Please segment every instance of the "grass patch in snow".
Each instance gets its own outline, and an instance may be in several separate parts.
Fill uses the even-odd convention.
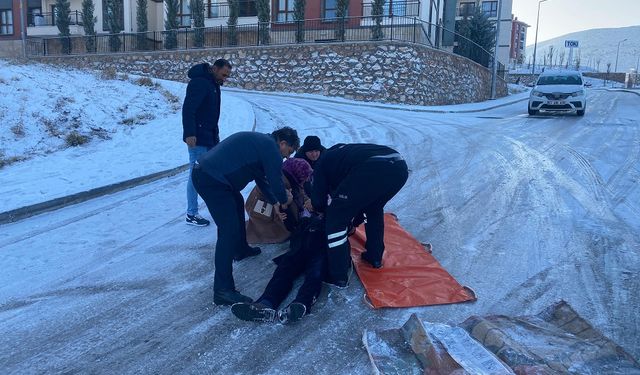
[[[89,142],[91,138],[76,131],[75,131],[70,132],[65,138],[65,142],[67,146],[74,147],[82,145]]]
[[[10,128],[11,131],[16,137],[21,138],[25,136],[25,132],[23,123],[21,122],[15,125]]]
[[[13,163],[21,161],[26,159],[26,158],[19,156],[6,156],[4,152],[5,151],[0,150],[0,169]]]
[[[154,87],[155,85],[153,81],[153,80],[147,77],[140,77],[133,82],[139,86]]]

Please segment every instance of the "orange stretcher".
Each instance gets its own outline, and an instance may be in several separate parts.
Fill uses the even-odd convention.
[[[401,227],[395,215],[387,213],[384,219],[385,225],[383,267],[379,269],[375,269],[361,259],[360,255],[364,250],[366,239],[364,227],[362,224],[350,238],[351,255],[356,271],[366,290],[366,298],[374,308],[389,307],[407,307],[446,304],[457,303],[476,300],[475,293],[469,288],[461,285],[445,270],[425,247],[409,233]]]

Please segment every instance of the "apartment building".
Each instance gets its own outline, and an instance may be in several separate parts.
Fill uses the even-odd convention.
[[[511,38],[510,61],[511,65],[520,64],[524,63],[525,55],[526,41],[527,33],[527,29],[531,26],[520,20],[516,17],[512,21]]]
[[[18,56],[22,54],[21,18],[20,15],[20,0],[0,0],[0,56],[4,57],[13,56]]]

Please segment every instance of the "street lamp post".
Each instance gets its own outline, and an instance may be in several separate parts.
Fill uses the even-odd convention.
[[[619,54],[620,44],[628,40],[626,39],[624,39],[618,42],[616,57],[616,62],[614,72],[617,73],[618,71],[618,60]]]
[[[533,62],[532,70],[532,74],[535,74],[536,58],[537,47],[538,31],[539,26],[540,10],[540,4],[544,2],[549,0],[540,0],[538,5],[538,9],[536,25],[536,31],[534,47]]]

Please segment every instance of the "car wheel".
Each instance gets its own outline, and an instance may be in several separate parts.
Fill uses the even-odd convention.
[[[584,116],[585,112],[584,108],[583,110],[577,110],[577,116]]]
[[[532,116],[535,115],[539,114],[538,113],[538,110],[534,110],[529,108],[528,110],[528,114]]]

